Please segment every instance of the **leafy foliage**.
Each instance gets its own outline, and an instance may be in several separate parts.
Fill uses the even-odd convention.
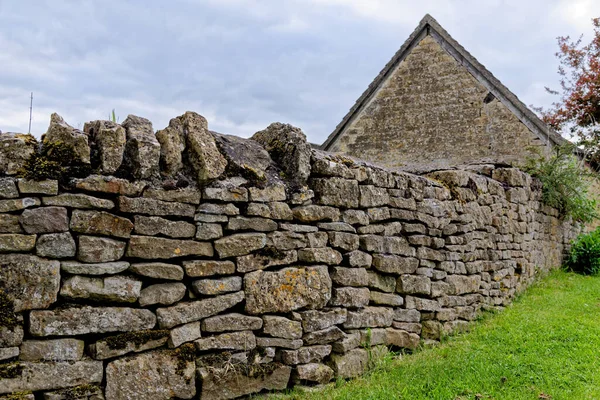
[[[559,58],[560,91],[545,88],[549,93],[560,96],[560,100],[552,104],[552,109],[535,108],[541,113],[543,120],[556,130],[570,132],[571,136],[576,139],[578,146],[584,149],[586,159],[596,166],[600,165],[600,18],[593,18],[592,22],[594,27],[594,35],[590,43],[582,46],[583,35],[573,42],[569,36],[558,38],[559,51],[555,54]]]
[[[556,148],[556,152],[551,158],[539,157],[529,159],[524,168],[526,172],[539,179],[542,184],[543,202],[547,205],[558,209],[563,215],[572,217],[574,221],[589,222],[599,217],[596,210],[596,202],[588,193],[591,181],[597,178],[596,174],[586,169],[573,154],[573,145],[567,145]]]
[[[569,270],[587,275],[594,275],[600,273],[600,227],[593,231],[582,235],[581,235],[573,242],[569,256],[566,261],[566,266]]]

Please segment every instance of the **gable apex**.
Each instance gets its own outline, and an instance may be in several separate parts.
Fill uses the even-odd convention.
[[[550,146],[555,145],[560,145],[568,141],[553,130],[523,103],[488,70],[480,63],[455,40],[450,35],[430,14],[425,14],[415,29],[408,38],[362,94],[320,148],[327,151],[343,133],[345,129],[362,110],[395,69],[424,37],[430,36],[480,83],[488,89],[490,93],[509,109],[520,121],[544,143]]]

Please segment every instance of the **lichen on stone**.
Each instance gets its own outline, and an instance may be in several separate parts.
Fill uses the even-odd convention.
[[[21,376],[24,369],[24,367],[21,363],[17,362],[13,362],[6,364],[0,364],[0,379],[13,379]]]
[[[80,164],[73,161],[77,159],[73,148],[60,142],[51,142],[45,144],[40,152],[33,152],[17,175],[20,177],[38,181],[48,179],[64,180],[69,177],[83,177],[89,175],[91,171],[90,166],[86,164]]]

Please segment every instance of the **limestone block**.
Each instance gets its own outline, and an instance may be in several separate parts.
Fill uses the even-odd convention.
[[[242,256],[265,247],[267,240],[265,233],[241,233],[221,238],[215,241],[215,248],[220,258],[225,258],[237,256]]]
[[[140,295],[142,282],[136,279],[126,276],[114,275],[101,278],[102,277],[72,276],[63,282],[60,292],[60,296],[70,299],[82,299],[103,302],[115,302],[132,303],[136,302]]]
[[[144,118],[132,115],[128,115],[121,125],[126,131],[126,141],[123,159],[123,166],[135,179],[144,179],[149,178],[157,174],[159,170],[160,149],[160,145],[156,138],[150,121]]]
[[[190,204],[163,201],[150,198],[133,198],[122,196],[119,199],[119,211],[127,213],[145,214],[159,216],[170,216],[193,217],[195,213],[195,207]]]
[[[235,293],[227,294],[202,300],[180,303],[170,307],[156,309],[159,325],[163,328],[170,328],[179,325],[200,320],[222,312],[234,306],[244,300],[244,292],[240,291]]]
[[[54,206],[74,208],[85,209],[111,209],[115,206],[113,202],[109,200],[98,198],[83,194],[71,193],[65,193],[55,196],[42,198],[42,203],[47,206]]]
[[[22,343],[20,347],[20,352],[19,359],[23,361],[40,361],[44,360],[51,361],[76,361],[82,359],[84,348],[84,341],[69,338],[64,339],[42,340],[27,340]]]
[[[126,142],[126,131],[122,126],[112,121],[100,120],[84,123],[84,132],[89,136],[91,141],[95,144],[95,149],[98,153],[99,164],[99,168],[102,173],[109,175],[114,173],[118,170],[122,163]]]
[[[102,237],[84,236],[79,236],[79,243],[77,257],[79,261],[94,263],[110,262],[120,260],[125,252],[126,243],[124,242]]]
[[[74,210],[71,217],[70,225],[70,229],[75,232],[92,235],[99,235],[112,236],[120,238],[129,238],[134,225],[129,219],[117,216],[106,212],[98,211],[94,211]]]
[[[181,266],[174,264],[155,262],[149,262],[147,263],[133,263],[129,268],[130,271],[138,275],[155,279],[170,280],[174,280],[178,281],[182,280],[184,276],[184,272]]]
[[[90,164],[90,148],[87,135],[81,131],[72,127],[65,122],[63,118],[54,112],[51,116],[49,128],[44,136],[43,136],[42,147],[46,148],[51,145],[57,145],[64,146],[72,150],[74,159],[69,161],[76,163],[83,164]]]
[[[141,290],[139,297],[139,304],[143,307],[156,304],[163,305],[171,305],[181,300],[185,296],[186,290],[186,286],[182,283],[176,282],[178,283],[168,283],[151,285]]]
[[[199,242],[191,240],[180,240],[155,237],[139,236],[133,235],[129,242],[126,255],[129,257],[148,259],[166,259],[190,256],[200,256],[213,257],[213,247],[211,243],[203,242]]]
[[[243,331],[246,330],[257,330],[263,328],[263,322],[262,318],[249,316],[237,313],[219,315],[207,318],[202,321],[202,331],[209,332]]]
[[[9,133],[0,133],[0,172],[10,175],[16,175],[24,166],[29,157],[36,152],[37,142],[32,135],[27,134]]]
[[[297,268],[285,268],[276,272],[257,271],[246,274],[244,278],[244,288],[246,296],[246,311],[251,314],[259,314],[273,312],[286,312],[305,307],[309,309],[315,309],[322,308],[329,300],[331,296],[331,282],[326,265],[317,267]]]
[[[60,265],[58,261],[52,261],[43,259],[32,255],[18,254],[0,254],[0,264],[3,266],[0,269],[0,280],[3,292],[13,303],[15,313],[26,310],[47,308],[56,301],[60,283]]]

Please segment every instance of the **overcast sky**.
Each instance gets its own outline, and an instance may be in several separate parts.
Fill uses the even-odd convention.
[[[591,17],[600,16],[599,0],[216,0],[100,0],[96,1],[28,0],[0,0],[0,131],[28,132],[29,94],[34,91],[32,134],[39,136],[46,131],[51,112],[58,112],[74,127],[82,127],[85,121],[107,118],[113,107],[121,121],[130,113],[149,118],[157,130],[165,127],[170,119],[188,110],[195,111],[207,117],[210,129],[247,137],[275,121],[287,122],[302,128],[311,142],[322,143],[359,96],[401,45],[426,13],[430,13],[458,41],[526,104],[549,105],[553,98],[544,92],[544,86],[557,86],[556,37],[560,35],[591,37]]]

